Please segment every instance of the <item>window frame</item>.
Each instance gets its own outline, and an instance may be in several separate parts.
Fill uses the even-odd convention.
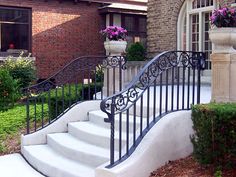
[[[193,9],[192,6],[193,1],[191,0],[186,0],[183,5],[180,11],[178,19],[177,30],[177,49],[179,50],[183,50],[183,45],[182,35],[184,31],[183,32],[184,20],[183,21],[185,15],[186,17],[186,50],[191,50],[191,28],[190,24],[191,26],[190,20],[191,22],[191,15],[193,15],[198,14],[199,16],[199,48],[198,46],[199,51],[202,51],[204,47],[203,44],[203,37],[204,33],[203,28],[203,13],[210,12],[212,12],[217,6],[216,0],[213,0],[213,6],[204,7]]]
[[[140,30],[139,25],[139,19],[142,18],[147,20],[146,16],[140,15],[123,14],[121,14],[121,15],[121,26],[125,28],[125,17],[130,17],[134,18],[134,29],[136,30],[132,31],[128,31],[128,35],[134,37],[132,38],[138,37],[142,37],[147,38],[147,31],[145,32]]]
[[[28,52],[30,52],[31,54],[32,50],[32,8],[27,7],[23,7],[9,6],[0,5],[0,11],[1,9],[8,10],[26,10],[28,13],[28,23],[14,22],[1,21],[0,19],[0,23],[3,24],[8,24],[6,23],[11,24],[9,23],[14,24],[23,24],[28,25]],[[0,52],[4,52],[2,51],[0,51]],[[1,43],[0,45],[1,47]]]

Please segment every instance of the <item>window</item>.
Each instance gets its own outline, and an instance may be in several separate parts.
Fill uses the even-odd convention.
[[[29,51],[31,47],[30,41],[31,39],[31,11],[30,9],[18,8],[4,7],[0,7],[0,46],[1,52],[6,52],[10,50],[8,49],[23,49]]]
[[[146,40],[147,36],[146,31],[146,18],[145,16],[131,15],[122,15],[122,19],[121,21],[122,27],[124,27],[128,32],[128,36],[127,38],[128,42],[128,46],[129,45],[135,42],[141,42],[146,48]]]
[[[180,12],[178,22],[178,49],[180,50],[184,50],[201,51],[206,52],[207,56],[207,68],[211,70],[211,64],[209,60],[210,59],[210,55],[212,51],[212,46],[211,42],[209,38],[208,32],[210,28],[210,20],[209,20],[212,12],[215,8],[216,4],[214,0],[186,0]]]

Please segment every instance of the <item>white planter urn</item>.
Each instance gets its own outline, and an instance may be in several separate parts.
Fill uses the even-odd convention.
[[[117,55],[117,56],[122,54],[125,53],[127,45],[127,42],[125,41],[105,41],[104,44],[105,49],[108,55],[114,56]]]
[[[209,31],[209,35],[210,39],[214,45],[214,48],[213,53],[236,53],[236,28],[215,28]]]

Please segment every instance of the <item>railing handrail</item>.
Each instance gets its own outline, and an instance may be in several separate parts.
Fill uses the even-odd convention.
[[[138,73],[134,78],[123,90],[108,97],[102,100],[101,104],[100,105],[100,109],[104,112],[109,115],[111,113],[106,110],[107,106],[106,103],[108,100],[112,100],[112,99],[117,97],[117,96],[121,95],[126,92],[130,89],[135,86],[140,79],[140,78],[145,72],[154,62],[158,62],[159,59],[160,61],[160,57],[172,52],[179,52],[186,53],[186,54],[190,52],[191,53],[201,54],[204,55],[204,53],[202,52],[184,51],[164,51],[156,56],[145,65]],[[198,66],[201,67],[203,70],[204,66],[202,66],[206,63],[201,63],[203,61],[198,61],[199,63],[197,63],[197,68]],[[147,87],[149,86],[147,84],[146,88],[142,89],[143,91],[135,100],[137,101],[142,95]],[[130,107],[126,107],[126,109],[121,111],[122,112],[132,106],[128,106]],[[163,72],[164,70],[160,71]],[[160,75],[161,73],[157,74]],[[109,120],[106,120],[107,121],[109,122]],[[203,56],[202,56],[203,58],[205,57]],[[115,114],[117,114],[116,111]],[[134,100],[133,102],[135,102]],[[109,117],[107,118],[109,119]]]
[[[82,56],[75,59],[71,61],[58,71],[50,77],[43,81],[36,84],[23,89],[22,92],[26,96],[24,100],[26,104],[27,130],[27,135],[31,132],[35,132],[41,129],[50,124],[55,120],[59,119],[67,110],[72,108],[75,103],[80,103],[84,101],[95,100],[102,100],[104,92],[102,92],[107,88],[109,96],[110,92],[110,88],[108,84],[112,85],[116,82],[114,73],[119,67],[118,77],[122,78],[121,71],[125,69],[124,64],[125,66],[126,61],[124,56],[89,55],[90,56]],[[107,75],[105,79],[104,76],[105,70]],[[119,85],[122,87],[121,78]]]
[[[132,154],[143,138],[152,127],[160,118],[169,113],[181,110],[190,110],[190,103],[188,99],[187,108],[185,108],[185,103],[182,103],[182,108],[179,108],[179,86],[181,83],[183,96],[181,100],[184,100],[184,92],[185,76],[183,76],[183,80],[181,82],[179,77],[180,68],[183,68],[182,73],[184,75],[187,68],[188,71],[188,94],[190,94],[189,87],[190,89],[190,68],[193,68],[193,79],[192,104],[194,104],[195,90],[195,73],[197,69],[197,90],[196,94],[197,98],[197,103],[200,103],[200,86],[201,80],[200,75],[200,71],[204,69],[205,65],[205,55],[203,52],[183,51],[166,51],[154,57],[154,58],[146,64],[128,85],[126,88],[119,92],[102,100],[100,104],[100,109],[107,114],[108,118],[103,119],[105,122],[110,123],[111,134],[110,135],[110,163],[106,168],[112,168],[125,160]],[[147,125],[145,129],[143,129],[143,122],[140,125],[140,134],[136,139],[136,127],[137,111],[136,107],[139,101],[141,102],[140,121],[143,121],[143,96],[147,90],[147,117]],[[171,96],[173,97],[174,93],[174,84],[177,84],[177,108],[173,108],[173,99],[172,97],[171,109],[168,108],[168,91],[169,81],[168,72],[170,69],[172,74],[171,79],[172,87],[172,92]],[[122,117],[123,113],[126,118],[126,154],[122,155]],[[130,148],[129,141],[129,112],[132,106],[133,108],[133,144]],[[115,136],[115,127],[119,126],[119,159],[115,161]],[[154,95],[153,115],[153,119],[150,123],[150,88],[154,83]],[[158,76],[160,79],[160,87],[159,110],[159,115],[156,114],[156,89]],[[163,82],[162,77],[166,72],[165,88],[166,86],[165,95],[165,111],[162,112],[162,87]],[[177,70],[177,83],[174,82],[174,76],[173,78],[175,67]],[[119,122],[115,123],[115,114],[119,114]]]
[[[48,78],[44,80],[43,81],[33,85],[27,87],[22,89],[23,90],[31,90],[29,89],[34,88],[41,85],[42,84],[46,83],[50,81],[62,71],[66,68],[68,67],[79,60],[87,58],[105,58],[109,56],[95,55],[89,55],[87,56],[81,56],[76,58],[72,60],[55,73]]]

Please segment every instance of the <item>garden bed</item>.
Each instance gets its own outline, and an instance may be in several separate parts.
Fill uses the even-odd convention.
[[[214,177],[235,177],[236,175],[236,168],[232,169],[228,169],[218,170],[214,169],[214,167],[209,165],[207,166],[202,166],[191,156],[189,156],[189,157],[175,161],[170,162],[164,166],[151,173],[150,177]]]

